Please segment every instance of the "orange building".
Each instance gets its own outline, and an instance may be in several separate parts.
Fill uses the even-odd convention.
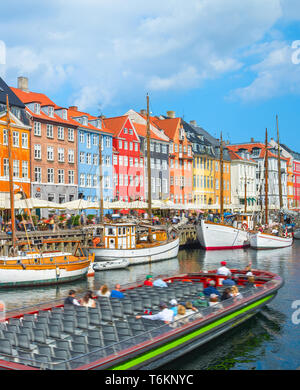
[[[31,193],[30,188],[30,132],[31,128],[29,124],[24,124],[28,121],[25,115],[25,107],[22,103],[3,81],[4,80],[0,79],[0,190],[1,196],[8,199],[9,197],[9,167],[8,140],[9,128],[11,132],[12,150],[12,160],[14,192],[26,193],[26,197],[30,197]],[[6,108],[6,97],[8,94],[8,98],[10,107],[10,116],[8,119],[8,114]]]
[[[154,123],[170,138],[169,151],[169,161],[170,183],[170,200],[177,204],[183,204],[192,203],[193,189],[193,162],[192,145],[187,138],[180,118],[176,118],[174,111],[168,111],[168,119],[162,119],[162,117],[156,118],[151,118]]]

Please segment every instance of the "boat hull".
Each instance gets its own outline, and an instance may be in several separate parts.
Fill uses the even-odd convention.
[[[131,249],[114,249],[94,248],[90,248],[90,252],[95,254],[96,261],[109,261],[123,259],[128,260],[129,265],[141,264],[151,262],[159,261],[173,258],[177,257],[179,249],[179,237],[169,242],[163,244],[147,248]]]
[[[250,246],[255,249],[275,249],[287,247],[292,245],[293,243],[293,238],[291,237],[287,237],[287,238],[261,233],[254,233],[256,234],[251,234],[250,239]]]
[[[95,271],[99,271],[113,269],[121,269],[125,268],[129,266],[129,261],[128,261],[124,259],[117,259],[119,260],[105,261],[99,261],[94,263],[93,268]]]
[[[206,250],[218,250],[235,249],[239,249],[247,247],[250,245],[249,238],[249,234],[246,230],[238,229],[233,227],[220,224],[208,223],[202,220],[196,227],[197,237],[201,246]]]
[[[300,229],[299,229],[295,231],[294,234],[294,238],[296,239],[300,239]]]

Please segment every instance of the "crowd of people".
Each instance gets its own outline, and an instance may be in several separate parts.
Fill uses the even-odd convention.
[[[164,323],[173,326],[180,325],[188,321],[188,317],[192,314],[198,313],[198,317],[203,316],[198,310],[208,307],[214,307],[218,309],[222,308],[222,302],[229,299],[241,299],[242,295],[238,288],[237,281],[232,275],[225,261],[222,261],[216,275],[223,276],[223,287],[226,287],[220,291],[217,289],[215,280],[210,280],[207,287],[198,293],[195,299],[191,301],[179,302],[174,298],[167,303],[162,301],[159,305],[159,311],[154,314],[147,311],[142,314],[136,315],[136,319],[145,318],[151,320],[160,320]],[[95,307],[96,303],[92,291],[88,290],[80,300],[76,299],[76,294],[74,290],[70,290],[69,294],[64,303],[69,304],[90,307]],[[102,297],[120,299],[124,299],[125,295],[121,290],[120,284],[116,284],[112,290],[108,288],[107,284],[103,284],[96,293],[97,297]],[[154,287],[167,288],[172,281],[165,281],[160,278],[153,279],[153,275],[146,275],[143,285],[149,287]],[[246,269],[247,282],[244,287],[256,288],[255,283],[255,277],[251,270],[251,262]]]

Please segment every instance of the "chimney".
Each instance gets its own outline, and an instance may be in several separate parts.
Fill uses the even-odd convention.
[[[255,142],[253,137],[252,139],[251,137],[251,143],[254,143]]]
[[[196,126],[197,126],[197,124],[196,120],[191,120],[190,123],[191,125]]]
[[[140,112],[140,113],[142,116],[146,116],[147,115],[147,111],[145,109],[141,109]]]
[[[167,117],[170,118],[175,118],[175,111],[167,111]]]
[[[18,89],[19,89],[25,92],[29,92],[28,85],[28,78],[26,77],[21,76],[17,78],[18,82]]]
[[[74,111],[78,111],[78,106],[69,106],[69,109]]]

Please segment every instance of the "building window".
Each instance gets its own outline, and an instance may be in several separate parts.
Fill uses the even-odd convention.
[[[47,171],[47,175],[48,183],[54,183],[54,168],[48,168]]]
[[[3,145],[8,145],[8,131],[7,129],[3,129]]]
[[[49,105],[48,112],[49,117],[54,117],[54,108],[50,106]]]
[[[19,177],[20,172],[19,171],[19,160],[13,160],[13,177]]]
[[[105,157],[106,166],[109,167],[110,165],[110,157],[108,156]]]
[[[55,198],[55,194],[48,194],[48,201],[53,202],[54,202]]]
[[[64,127],[60,127],[59,125],[58,130],[58,139],[60,140],[64,140]]]
[[[97,175],[94,175],[93,178],[93,187],[97,187],[98,184]]]
[[[89,165],[93,164],[92,163],[92,154],[91,153],[87,153],[86,156],[86,163]]]
[[[37,136],[41,136],[41,123],[39,122],[34,122],[34,135]]]
[[[98,164],[98,158],[97,154],[93,154],[93,165],[97,166]]]
[[[85,153],[84,152],[80,152],[79,159],[80,163],[85,163]]]
[[[88,187],[92,187],[92,175],[91,174],[87,174],[86,186]]]
[[[108,137],[106,137],[106,147],[109,148],[110,146],[110,138]]]
[[[69,150],[68,153],[68,162],[70,163],[74,163],[74,150]]]
[[[82,132],[81,131],[79,136],[80,140],[80,143],[84,143],[84,140],[85,136],[84,138],[84,133]]]
[[[67,111],[65,108],[62,113],[62,116],[64,120],[67,120]]]
[[[34,113],[36,114],[40,114],[40,104],[38,103],[34,103]]]
[[[159,153],[160,153],[160,150],[161,148],[159,143],[157,143],[156,146],[156,152]]]
[[[127,167],[128,165],[128,157],[126,156],[124,156],[124,166]]]
[[[63,169],[59,169],[58,172],[58,183],[60,184],[64,184],[64,171]]]
[[[15,131],[13,131],[13,146],[15,147],[19,147],[19,132]]]
[[[69,170],[68,173],[68,180],[69,184],[74,184],[74,179],[75,181],[74,176],[75,178],[74,171],[74,170]]]
[[[162,153],[167,154],[167,146],[166,145],[162,145]]]
[[[50,161],[54,161],[54,151],[53,147],[47,147],[47,160]]]
[[[119,156],[115,155],[113,157],[113,164],[116,165],[118,164],[118,157]]]
[[[34,181],[40,183],[42,180],[42,171],[41,167],[35,167],[34,172]]]
[[[64,203],[66,199],[66,195],[64,194],[59,194],[58,201],[60,204]]]
[[[70,128],[68,130],[68,141],[69,141],[73,142],[74,140],[74,129]]]
[[[21,138],[22,142],[21,140],[22,144],[22,148],[28,148],[28,134],[26,133],[22,133]]]
[[[23,178],[27,179],[28,177],[28,161],[22,161],[22,178]]]
[[[132,167],[133,167],[133,159],[131,156],[129,159],[129,166]]]
[[[130,147],[130,151],[133,151],[133,144],[131,141],[129,144]]]
[[[84,174],[80,174],[80,186],[83,187],[85,186],[85,175]]]
[[[49,124],[47,124],[47,137],[50,138],[54,138],[53,125]]]
[[[132,135],[133,135],[133,129],[129,129],[129,134]]]
[[[91,134],[87,134],[87,148],[89,148],[90,150],[91,146]]]
[[[41,158],[41,145],[34,145],[34,158],[40,160]]]
[[[127,150],[128,150],[128,142],[126,141],[124,141],[124,149]]]
[[[119,149],[122,149],[122,140],[119,140]]]
[[[62,148],[58,148],[58,162],[64,162],[64,149]]]
[[[128,129],[126,128],[124,128],[124,134],[128,134]]]

